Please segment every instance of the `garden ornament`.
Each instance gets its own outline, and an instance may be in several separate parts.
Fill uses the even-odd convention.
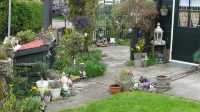
[[[80,77],[81,79],[85,79],[87,76],[86,75],[85,68],[85,64],[84,63],[80,63],[79,67],[80,65]]]
[[[164,31],[163,30],[160,26],[160,23],[157,23],[157,26],[154,31],[154,40],[152,42],[153,45],[165,45],[166,43],[167,42],[163,40],[163,35]]]
[[[62,76],[61,81],[63,90],[64,89],[65,90],[69,90],[72,86],[73,85],[72,81],[69,77],[65,76]]]

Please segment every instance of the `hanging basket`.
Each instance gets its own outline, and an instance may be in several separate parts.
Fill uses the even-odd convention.
[[[161,7],[160,11],[160,15],[163,16],[167,16],[168,14],[168,9],[167,8],[163,8],[163,10]]]

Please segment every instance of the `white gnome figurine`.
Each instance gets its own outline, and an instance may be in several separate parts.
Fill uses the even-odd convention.
[[[72,86],[72,84],[73,84],[71,79],[70,78],[66,76],[62,76],[61,80],[62,84],[62,87],[64,91],[68,91],[69,95],[70,94],[70,90]]]

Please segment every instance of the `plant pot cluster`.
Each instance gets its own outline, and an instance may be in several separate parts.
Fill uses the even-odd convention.
[[[115,83],[110,85],[109,88],[109,90],[111,94],[115,94],[123,91],[128,91],[132,90],[133,86],[134,86],[134,82],[133,79],[134,79],[132,71],[128,70],[122,70],[118,78]]]

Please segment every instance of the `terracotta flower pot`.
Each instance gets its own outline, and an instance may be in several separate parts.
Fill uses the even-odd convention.
[[[109,90],[111,94],[115,94],[121,92],[122,88],[120,85],[114,84],[109,86]]]

